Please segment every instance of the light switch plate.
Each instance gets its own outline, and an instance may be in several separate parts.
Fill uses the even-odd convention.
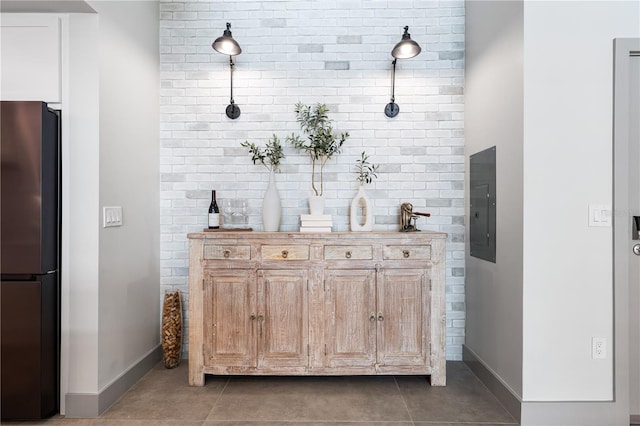
[[[589,221],[588,223],[589,227],[612,227],[612,210],[610,205],[604,204],[589,204]]]
[[[111,227],[122,226],[123,222],[122,221],[122,206],[112,206],[110,207],[103,207],[103,227]]]

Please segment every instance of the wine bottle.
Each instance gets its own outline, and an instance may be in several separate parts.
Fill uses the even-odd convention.
[[[212,189],[212,197],[208,213],[208,229],[219,229],[220,223],[220,217],[219,210],[216,199],[216,191]]]

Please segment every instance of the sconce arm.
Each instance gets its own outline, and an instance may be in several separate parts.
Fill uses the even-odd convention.
[[[393,65],[392,72],[392,88],[391,99],[391,103],[394,103],[395,101],[395,80],[396,66],[397,58],[393,58],[395,59],[392,62],[392,67]]]
[[[234,104],[233,93],[233,78],[234,64],[232,56],[229,56],[230,66],[230,104]]]

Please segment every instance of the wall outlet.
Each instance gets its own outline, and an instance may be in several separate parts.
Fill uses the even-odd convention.
[[[594,337],[592,340],[592,359],[606,359],[607,357],[606,338]]]

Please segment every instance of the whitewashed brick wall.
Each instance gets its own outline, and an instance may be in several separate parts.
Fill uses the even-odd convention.
[[[461,360],[465,315],[464,276],[464,98],[464,1],[384,0],[161,1],[161,9],[161,277],[162,291],[179,289],[187,301],[187,233],[203,230],[212,189],[216,189],[219,198],[240,197],[249,199],[251,227],[261,230],[261,204],[268,177],[266,169],[253,163],[240,143],[246,140],[263,145],[274,133],[281,137],[300,131],[294,113],[295,102],[328,104],[337,131],[351,133],[342,153],[327,164],[325,175],[326,212],[334,215],[334,231],[348,231],[348,208],[359,187],[352,169],[362,150],[366,150],[373,162],[381,164],[379,178],[367,187],[374,204],[375,230],[398,230],[400,205],[404,201],[412,202],[416,211],[431,212],[431,218],[417,220],[420,229],[447,232],[447,360]],[[282,231],[298,231],[299,214],[307,212],[307,198],[311,193],[309,159],[286,146],[287,155],[276,178],[283,205]],[[422,46],[422,54],[410,60],[398,60],[395,95],[401,114],[390,120],[383,112],[391,93],[391,49],[401,38],[404,25],[409,25],[412,38]],[[227,119],[224,111],[229,102],[229,58],[212,50],[211,43],[222,34],[226,22],[231,22],[233,35],[244,51],[235,58],[234,97],[243,114],[236,120]]]

